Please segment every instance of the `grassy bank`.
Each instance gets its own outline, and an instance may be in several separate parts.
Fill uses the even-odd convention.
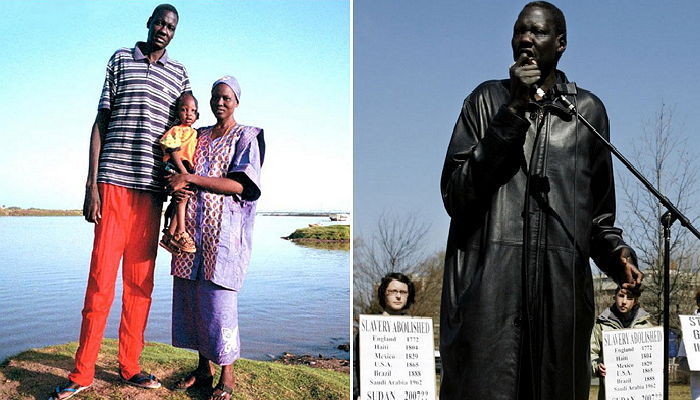
[[[314,226],[305,228],[301,228],[296,230],[285,239],[296,241],[345,241],[349,242],[350,238],[350,225],[329,225],[327,226]]]
[[[144,370],[158,376],[165,387],[148,391],[119,383],[117,372],[117,342],[113,339],[106,339],[103,344],[97,364],[96,377],[93,386],[75,398],[88,400],[107,399],[141,399],[145,400],[166,399],[207,399],[211,391],[204,389],[192,390],[186,393],[178,393],[170,390],[178,379],[183,377],[198,364],[196,353],[159,343],[147,343],[141,358],[141,365]],[[300,400],[316,399],[331,400],[349,399],[349,374],[295,365],[239,359],[234,366],[236,381],[234,399],[275,400],[279,399]],[[65,382],[67,373],[73,366],[73,357],[77,348],[76,342],[26,351],[5,361],[0,368],[0,399],[45,399],[55,385]]]

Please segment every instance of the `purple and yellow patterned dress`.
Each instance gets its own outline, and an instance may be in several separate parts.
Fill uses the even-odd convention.
[[[229,365],[240,357],[240,341],[238,331],[237,294],[243,283],[250,259],[253,226],[257,199],[260,195],[260,169],[263,161],[265,148],[263,130],[255,127],[236,125],[224,135],[215,139],[211,138],[212,127],[201,128],[194,156],[195,174],[210,177],[228,177],[244,185],[241,195],[225,195],[213,193],[199,188],[187,205],[186,229],[193,234],[197,249],[196,253],[182,253],[178,256],[174,256],[171,265],[171,273],[174,277],[173,293],[172,338],[174,346],[196,350],[208,359],[220,365]]]

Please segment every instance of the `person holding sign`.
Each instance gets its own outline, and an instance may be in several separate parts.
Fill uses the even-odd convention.
[[[383,311],[381,315],[405,315],[415,299],[415,286],[409,277],[402,273],[392,272],[387,274],[382,278],[377,290],[377,296],[378,302]],[[354,356],[353,395],[353,399],[358,399],[360,395],[360,381],[359,336],[355,333],[353,346]]]
[[[605,400],[605,383],[606,370],[603,357],[602,346],[603,331],[621,329],[634,329],[649,328],[654,326],[650,319],[650,314],[643,309],[639,304],[640,290],[635,288],[631,289],[625,289],[618,286],[614,298],[614,302],[610,307],[606,309],[597,317],[591,337],[591,346],[590,346],[592,373],[600,378],[600,383],[598,395],[599,400]]]
[[[689,375],[691,395],[691,400],[700,400],[700,371],[695,371],[689,370]],[[685,344],[685,340],[682,340],[678,355],[679,358],[684,357],[682,358],[687,358],[687,353]],[[700,289],[696,292],[695,297],[696,305],[697,307],[694,315],[700,315]]]

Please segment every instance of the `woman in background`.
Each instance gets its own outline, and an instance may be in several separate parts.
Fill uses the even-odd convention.
[[[383,310],[382,315],[405,315],[415,299],[415,286],[411,280],[407,275],[397,272],[393,272],[385,275],[382,279],[377,290],[377,297],[379,304]],[[353,343],[354,359],[353,370],[354,368],[353,381],[353,399],[359,399],[360,395],[360,383],[359,336],[355,328],[354,338]]]
[[[379,303],[383,310],[383,315],[402,315],[406,313],[408,308],[412,305],[415,299],[415,287],[409,277],[401,273],[394,272],[388,274],[383,277],[378,288],[378,297]]]

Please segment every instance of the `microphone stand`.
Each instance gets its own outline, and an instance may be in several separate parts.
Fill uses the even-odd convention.
[[[564,95],[577,95],[576,83],[555,84],[555,92],[560,96],[556,97],[565,104],[571,114],[576,116],[582,123],[590,129],[604,146],[622,162],[625,166],[667,210],[660,218],[663,227],[664,247],[664,283],[663,287],[664,293],[663,321],[664,327],[664,373],[663,384],[664,388],[663,399],[668,400],[669,376],[669,345],[668,341],[669,327],[670,279],[670,227],[677,220],[686,228],[694,234],[700,240],[700,232],[694,227],[689,219],[665,196],[652,185],[622,154],[619,150],[597,131],[595,127],[581,115],[573,104]]]

